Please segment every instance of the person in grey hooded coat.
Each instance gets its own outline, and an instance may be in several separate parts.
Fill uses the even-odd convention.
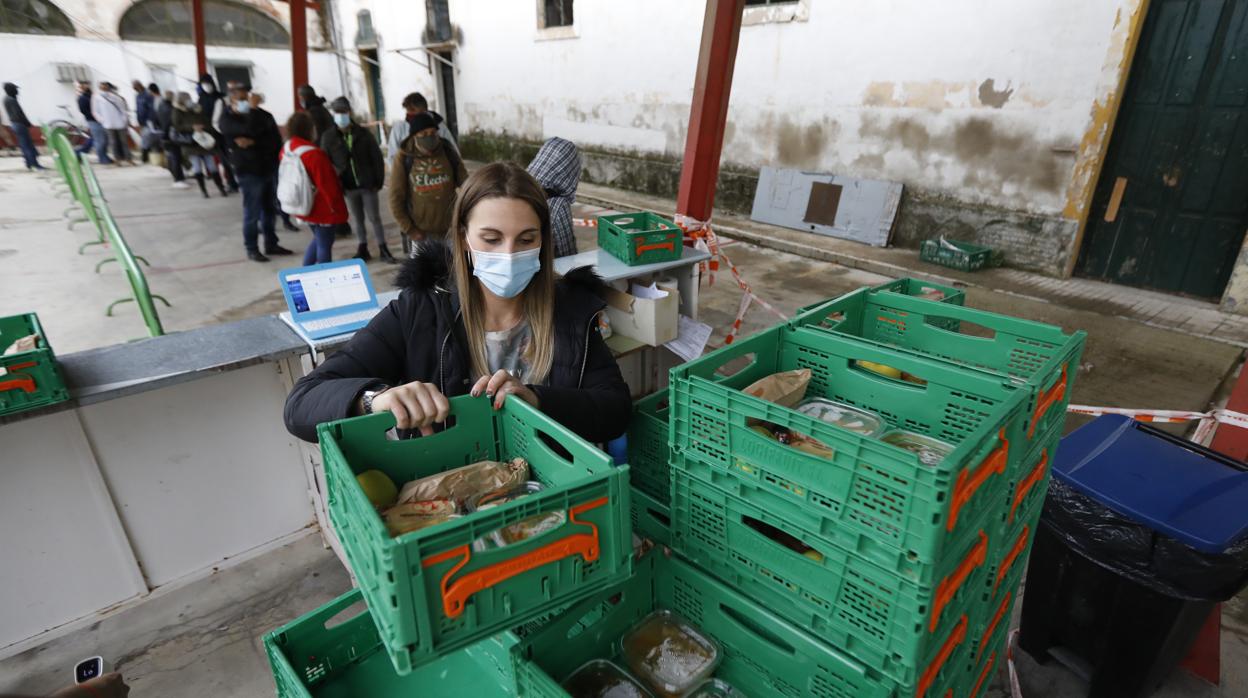
[[[571,209],[581,174],[581,158],[577,146],[568,140],[554,137],[546,141],[526,169],[543,186],[549,205],[555,257],[574,256],[578,252],[573,231]]]

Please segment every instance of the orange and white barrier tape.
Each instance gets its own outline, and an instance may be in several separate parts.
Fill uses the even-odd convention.
[[[1165,410],[1150,410],[1087,406],[1071,404],[1067,408],[1067,412],[1095,416],[1101,416],[1109,414],[1128,416],[1138,421],[1152,423],[1182,423],[1194,421],[1200,422],[1190,441],[1206,446],[1210,442],[1218,424],[1226,424],[1248,429],[1248,414],[1226,409],[1217,409],[1204,412]]]

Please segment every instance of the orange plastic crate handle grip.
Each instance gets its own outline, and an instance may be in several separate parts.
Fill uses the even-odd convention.
[[[421,565],[426,568],[457,557],[463,558],[443,576],[441,583],[444,614],[451,619],[462,615],[467,599],[474,594],[520,574],[549,563],[578,554],[591,563],[598,559],[600,551],[598,527],[594,523],[577,520],[577,515],[589,510],[606,505],[609,498],[604,497],[573,507],[569,511],[569,522],[588,526],[593,532],[572,534],[513,559],[500,562],[472,572],[453,582],[450,580],[471,560],[471,548],[467,545],[457,547],[424,560]]]
[[[996,652],[994,651],[980,674],[974,687],[968,698],[975,698],[979,695],[979,691],[995,663]]]
[[[944,663],[949,657],[958,644],[965,639],[967,628],[967,617],[963,615],[958,624],[952,632],[932,662],[925,670],[920,678],[916,692],[916,698],[922,698],[937,676]]]
[[[935,632],[942,611],[951,601],[973,570],[983,565],[986,560],[988,545],[988,539],[982,529],[979,533],[979,540],[953,572],[940,582],[936,591],[929,627],[929,632]]]
[[[1011,549],[1004,558],[996,579],[994,583],[994,593],[1002,580],[1025,547],[1029,532],[1029,526],[1025,525],[1019,537],[1014,544]]]
[[[1040,460],[1030,473],[1020,483],[1012,503],[1009,515],[1009,522],[1013,523],[1016,511],[1020,504],[1032,487],[1033,487],[1043,478],[1048,461],[1047,449],[1044,449]]]
[[[11,372],[29,368],[33,368],[37,365],[35,361],[25,362],[25,363],[16,364],[7,367],[7,370]]]
[[[976,658],[977,662],[983,651],[983,650],[991,636],[1007,610],[1012,596],[1012,592],[1007,592],[1001,604],[998,608],[988,627],[981,637],[980,643]]]
[[[0,392],[6,392],[12,390],[22,390],[27,393],[35,393],[37,386],[35,381],[32,377],[25,375],[18,376],[7,380],[0,380]]]
[[[961,508],[968,503],[980,486],[984,484],[991,475],[1003,473],[1008,462],[1009,442],[1005,437],[1005,432],[1002,428],[999,432],[1000,445],[995,449],[978,465],[972,475],[969,468],[962,470],[959,474],[955,484],[950,506],[950,512],[947,523],[947,530],[951,532],[955,528]]]
[[[635,253],[640,254],[649,251],[665,249],[669,251],[675,251],[675,242],[666,242],[647,245],[639,244],[635,246]]]
[[[1028,439],[1033,437],[1038,422],[1053,405],[1064,397],[1068,383],[1067,378],[1067,367],[1063,366],[1061,379],[1042,395],[1038,401],[1031,422],[1028,432]]]

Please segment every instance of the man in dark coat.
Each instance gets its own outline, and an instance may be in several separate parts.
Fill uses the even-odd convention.
[[[249,260],[266,263],[271,255],[290,255],[294,252],[280,246],[275,230],[277,211],[276,195],[277,171],[282,143],[282,136],[272,115],[258,106],[259,96],[250,94],[248,86],[242,86],[230,95],[228,107],[220,119],[221,132],[227,144],[231,164],[243,193],[243,234],[245,247]],[[257,242],[262,233],[266,250],[262,254]]]
[[[31,170],[41,170],[45,169],[38,161],[38,152],[34,145],[30,132],[32,125],[18,101],[19,88],[16,84],[7,82],[3,86],[4,93],[3,106],[24,158],[26,169]]]
[[[367,244],[366,218],[373,228],[381,259],[393,263],[397,261],[388,249],[380,213],[379,192],[384,183],[385,163],[379,146],[371,131],[359,125],[351,118],[351,105],[345,97],[339,97],[330,105],[335,127],[320,135],[319,146],[329,154],[341,182],[350,212],[351,224],[357,238],[358,246],[355,258],[366,260],[372,259]]]
[[[234,192],[238,191],[239,187],[228,152],[228,146],[221,133],[213,122],[212,116],[216,114],[217,102],[229,99],[220,92],[212,76],[208,72],[200,75],[200,81],[196,89],[201,110],[209,118],[209,131],[218,142],[218,149],[216,153],[221,161],[226,183],[230,191]]]

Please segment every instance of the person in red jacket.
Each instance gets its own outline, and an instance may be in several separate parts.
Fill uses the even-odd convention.
[[[332,261],[332,247],[337,231],[347,223],[349,216],[346,202],[337,173],[327,153],[314,144],[315,124],[307,112],[295,112],[286,123],[289,140],[280,157],[288,157],[288,152],[307,145],[310,149],[300,156],[305,169],[315,188],[315,197],[312,209],[306,216],[295,216],[309,224],[313,237],[306,250],[303,260],[304,266]]]

